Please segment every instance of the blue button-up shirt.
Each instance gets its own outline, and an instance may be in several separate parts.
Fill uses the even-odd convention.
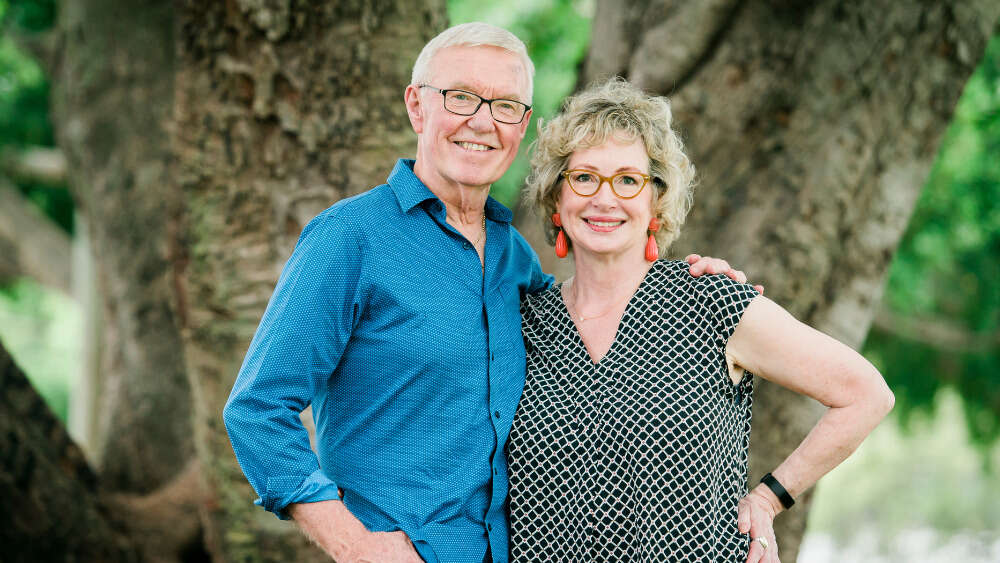
[[[507,562],[507,470],[503,449],[524,383],[525,355],[520,328],[519,295],[547,287],[553,279],[542,273],[536,254],[510,223],[512,212],[491,198],[486,203],[487,231],[484,271],[475,248],[445,221],[445,206],[412,172],[413,161],[399,160],[386,184],[331,206],[307,225],[282,273],[240,371],[223,416],[238,460],[259,497],[257,503],[281,516],[288,503],[338,499],[339,486],[346,507],[371,531],[405,531],[425,561],[481,562],[489,544],[495,561]],[[315,418],[318,460],[297,414],[311,404]]]

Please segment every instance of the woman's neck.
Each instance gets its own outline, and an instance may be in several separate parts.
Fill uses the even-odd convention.
[[[587,256],[574,254],[574,260],[576,272],[570,283],[576,308],[588,309],[618,302],[633,294],[641,283],[652,264],[644,259],[640,252],[635,256],[621,256],[613,258]],[[580,310],[578,314],[584,315],[585,311]]]

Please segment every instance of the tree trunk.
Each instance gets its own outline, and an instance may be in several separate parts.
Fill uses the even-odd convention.
[[[416,144],[403,105],[403,91],[420,48],[446,24],[444,3],[403,0],[380,2],[309,2],[235,0],[227,3],[189,0],[178,5],[179,29],[173,136],[176,160],[172,176],[184,198],[184,214],[175,231],[183,254],[177,256],[179,318],[182,323],[188,372],[194,387],[197,444],[215,500],[206,514],[213,554],[220,560],[322,560],[294,528],[251,504],[254,497],[238,467],[221,421],[222,408],[280,271],[306,221],[336,201],[384,182],[397,157],[413,155]]]
[[[71,440],[60,422],[33,388],[0,343],[0,452],[0,498],[4,498],[4,510],[0,511],[0,542],[3,546],[4,560],[13,563],[47,561],[137,561],[137,554],[123,532],[110,517],[108,508],[99,501],[97,480],[80,451]]]
[[[880,298],[885,275],[965,81],[980,58],[1000,12],[1000,3],[990,0],[955,2],[737,2],[730,0],[697,3],[637,0],[627,2],[598,1],[593,38],[581,83],[618,73],[647,89],[671,96],[675,117],[700,176],[700,186],[682,238],[672,249],[677,256],[692,251],[724,257],[767,287],[767,294],[802,320],[857,348],[862,344]],[[752,439],[751,483],[786,457],[815,422],[822,409],[816,402],[764,383],[757,392]],[[810,504],[807,494],[793,510],[777,519],[776,526],[783,560],[795,561]]]
[[[185,376],[181,339],[173,309],[166,228],[179,203],[179,194],[171,189],[167,171],[171,157],[167,119],[173,104],[174,32],[173,5],[167,0],[90,0],[61,3],[59,12],[60,56],[53,73],[53,110],[59,144],[66,154],[75,199],[87,218],[105,323],[101,392],[95,457],[103,483],[118,490],[143,493],[165,484],[181,470],[194,454],[191,428],[190,389]]]

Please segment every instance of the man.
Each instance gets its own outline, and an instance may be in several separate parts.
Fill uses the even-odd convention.
[[[435,561],[454,562],[507,561],[507,466],[502,452],[524,382],[525,354],[520,329],[519,300],[522,293],[538,291],[551,283],[527,242],[512,228],[510,211],[488,196],[489,188],[511,165],[530,120],[533,66],[521,41],[505,30],[484,24],[464,24],[448,29],[426,45],[416,63],[404,100],[418,140],[416,161],[399,160],[385,185],[335,204],[307,225],[281,276],[243,364],[223,416],[239,462],[259,496],[258,504],[284,518],[290,517],[336,561]],[[312,404],[319,459],[312,452],[297,414]]]

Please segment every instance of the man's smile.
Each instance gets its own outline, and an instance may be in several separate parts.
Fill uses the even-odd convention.
[[[487,145],[478,143],[463,141],[457,141],[454,143],[464,149],[473,151],[484,152],[494,150],[494,147]]]

